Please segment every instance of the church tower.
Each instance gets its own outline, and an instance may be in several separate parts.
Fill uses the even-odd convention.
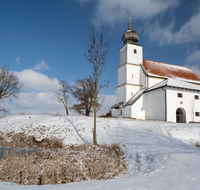
[[[124,43],[123,47],[119,49],[119,60],[118,77],[117,98],[117,105],[121,105],[125,106],[125,105],[130,99],[132,97],[142,88],[146,86],[145,81],[142,70],[143,56],[143,48],[142,46],[137,44],[138,40],[139,42],[139,37],[137,33],[132,29],[131,20],[131,16],[130,14],[129,20],[129,24],[128,29],[122,36],[122,40]]]

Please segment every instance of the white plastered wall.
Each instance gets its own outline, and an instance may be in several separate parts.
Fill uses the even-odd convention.
[[[120,67],[126,63],[138,64],[139,65],[143,63],[143,50],[142,46],[131,44],[126,44],[126,45],[122,47],[119,51],[119,67]],[[136,53],[134,53],[134,50],[136,50]]]
[[[111,116],[114,117],[118,117],[119,113],[118,115],[118,109],[111,109]]]
[[[141,86],[144,88],[144,87],[147,87],[147,78],[144,72],[143,72],[142,68],[140,69],[140,84],[141,84]],[[140,66],[141,67],[141,66]]]
[[[144,93],[131,107],[131,118],[135,118],[145,120],[146,110],[147,112],[146,107],[146,102],[145,104],[146,100],[146,96]]]
[[[131,118],[132,116],[131,112],[132,110],[131,106],[127,106],[124,108],[123,117],[127,118]]]
[[[191,121],[200,122],[200,118],[199,116],[195,116],[195,112],[200,112],[200,99],[198,100],[194,99],[194,95],[199,95],[199,99],[200,97],[200,93],[196,91],[192,91],[188,90],[173,88],[167,88],[167,121],[174,122],[176,122],[176,110],[179,108],[181,108],[185,110],[186,114],[186,123],[190,122]],[[177,93],[182,93],[182,98],[177,97]]]
[[[130,100],[130,97],[131,99],[133,95],[134,97],[134,94],[138,92],[140,90],[140,86],[130,85],[126,85],[126,102]]]
[[[129,101],[132,96],[132,94],[134,95],[135,93],[139,91],[140,87],[141,86],[129,85],[124,85],[122,86],[117,88],[117,103],[122,102],[124,102],[124,106],[126,102],[127,104],[128,99]]]
[[[118,87],[117,90],[117,104],[121,102],[125,102],[126,98],[126,93],[125,95],[126,90],[126,86],[124,85],[125,86]]]
[[[143,63],[143,51],[142,46],[130,44],[127,44],[127,63],[131,63],[140,65],[141,64]],[[136,50],[136,53],[134,53],[134,50]]]
[[[120,86],[126,83],[126,72],[127,74],[126,70],[127,72],[126,65],[123,66],[118,69],[118,86]]]
[[[126,79],[128,84],[140,85],[140,81],[141,67],[140,65],[133,65],[127,64],[126,67],[127,72]]]
[[[149,77],[148,79],[149,83],[149,88],[163,81],[164,80],[166,79],[157,78],[153,77]]]
[[[127,46],[123,46],[119,51],[119,67],[120,67],[126,63],[127,63]]]
[[[161,89],[157,89],[157,90],[150,91],[146,93],[145,94],[147,98],[146,105],[146,111],[147,109],[146,115],[146,119],[154,120],[158,120],[165,121],[165,91]]]

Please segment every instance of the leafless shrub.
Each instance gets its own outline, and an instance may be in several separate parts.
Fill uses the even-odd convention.
[[[56,116],[64,116],[64,114],[58,113],[54,113],[56,114],[51,114],[49,115]]]
[[[198,141],[197,140],[194,144],[194,146],[199,147],[200,149],[200,142]]]
[[[110,146],[112,150],[115,150],[118,155],[124,157],[125,153],[125,151],[121,149],[121,147],[119,143],[115,142],[111,143],[111,146]]]
[[[190,144],[199,148],[200,148],[200,140],[198,141],[199,140],[195,141],[192,141],[191,139]]]
[[[101,118],[110,118],[111,116],[111,110],[105,114],[98,116]]]
[[[14,157],[14,154],[5,155],[5,159],[0,161],[0,180],[5,181],[12,181],[19,184],[24,185],[33,185],[58,184],[74,182],[93,180],[100,180],[111,179],[119,175],[125,171],[127,167],[126,163],[121,156],[116,153],[115,149],[113,149],[109,146],[105,145],[98,145],[94,146],[94,145],[85,144],[83,145],[72,145],[65,149],[53,150],[44,150],[38,151],[30,155],[26,155],[19,157]]]

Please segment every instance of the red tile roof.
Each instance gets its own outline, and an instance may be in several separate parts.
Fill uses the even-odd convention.
[[[148,73],[149,74],[155,75],[166,78],[180,78],[190,80],[200,81],[200,78],[192,69],[185,67],[169,64],[158,62],[147,60],[143,59],[143,65],[144,67]]]

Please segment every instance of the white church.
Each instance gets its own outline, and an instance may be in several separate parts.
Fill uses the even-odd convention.
[[[153,61],[143,59],[143,47],[136,43],[140,40],[138,34],[132,30],[131,22],[131,18],[129,18],[129,26],[127,31],[121,36],[124,43],[123,47],[119,51],[118,85],[117,90],[117,97],[116,104],[111,109],[112,118],[113,117],[132,118],[146,120],[158,120],[170,122],[184,123],[195,122],[200,122],[200,78],[192,69],[185,67]]]

